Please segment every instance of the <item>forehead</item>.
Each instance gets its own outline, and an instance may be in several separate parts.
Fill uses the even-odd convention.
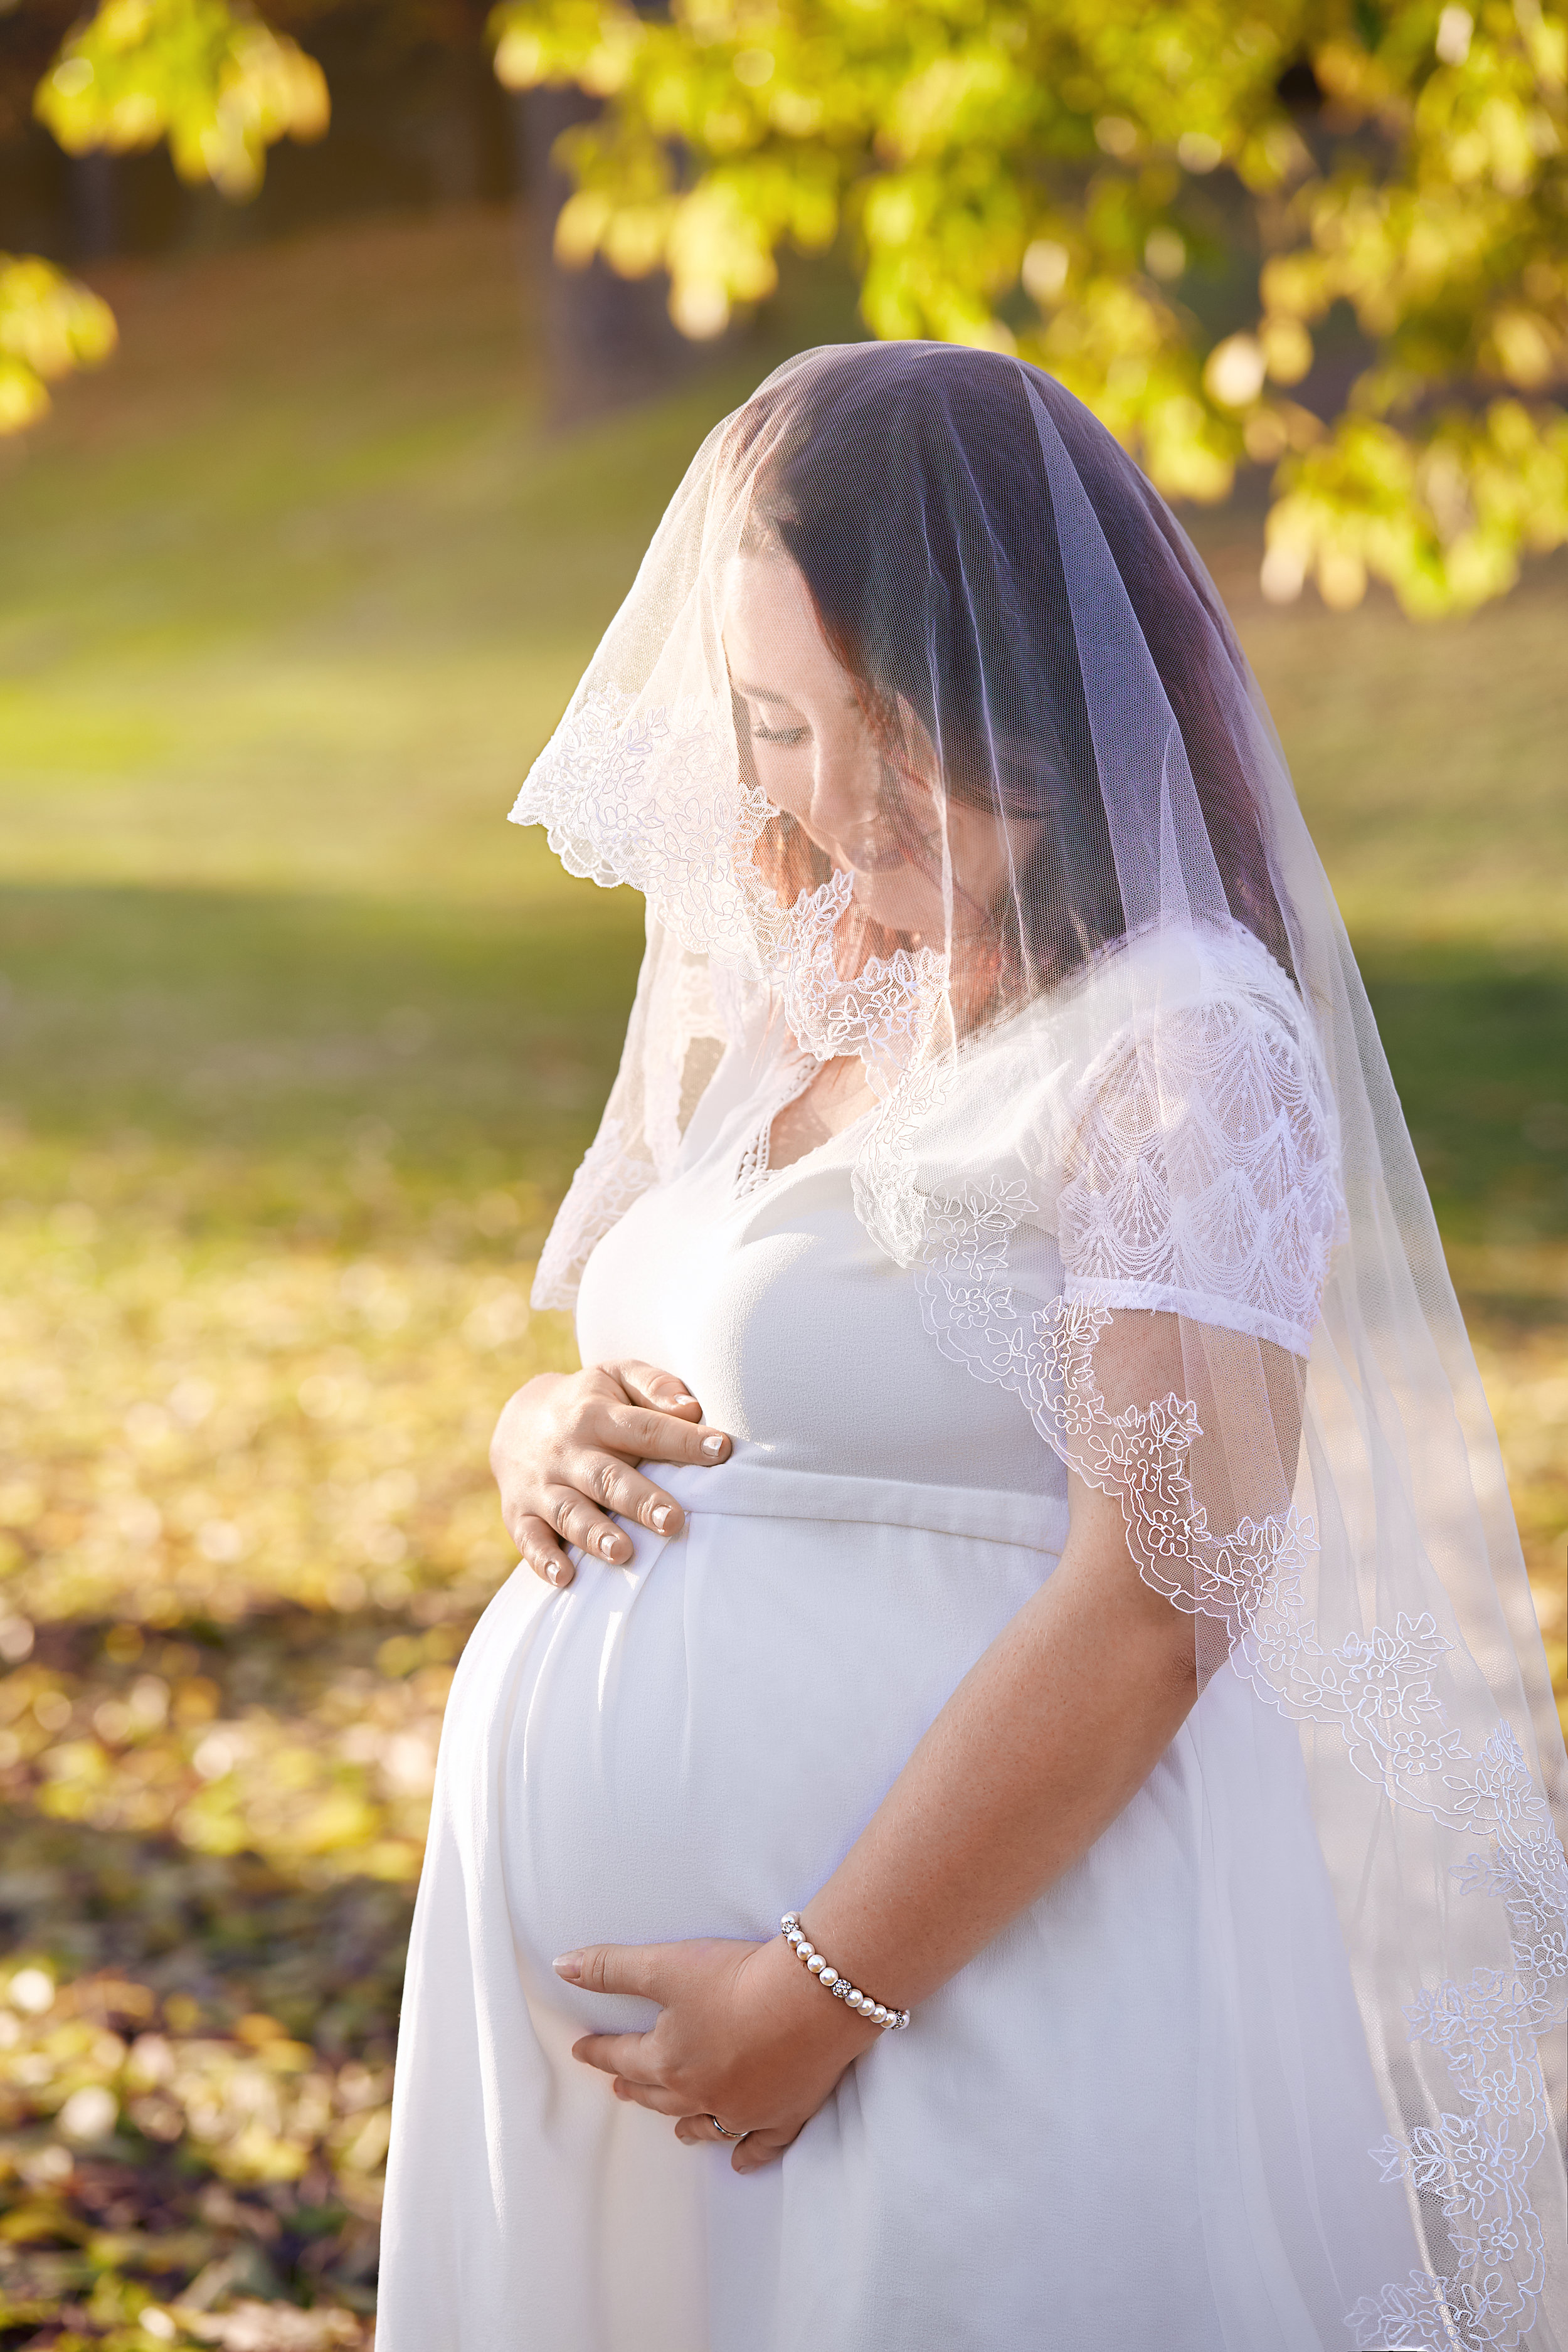
[[[826,670],[841,675],[838,665],[823,638],[805,581],[795,562],[782,551],[734,556],[725,570],[722,634],[732,666],[749,678],[780,683],[780,663],[787,662],[792,669]]]

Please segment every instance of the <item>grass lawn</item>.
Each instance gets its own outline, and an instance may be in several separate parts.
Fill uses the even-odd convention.
[[[359,2346],[368,2329],[396,1988],[443,1698],[464,1633],[511,1559],[491,1508],[483,1456],[496,1405],[533,1368],[571,1360],[565,1324],[527,1309],[529,1262],[603,1099],[637,964],[640,902],[570,881],[503,817],[701,433],[791,343],[842,331],[828,293],[662,404],[568,432],[550,429],[510,223],[468,210],[112,276],[124,346],[108,373],[63,388],[50,423],[0,452],[5,557],[0,577],[0,1788],[15,1811],[0,1875],[10,2000],[0,2007],[0,2345],[218,2343],[283,2297],[313,2308],[278,2345]],[[1268,692],[1372,990],[1500,1422],[1547,1633],[1563,1666],[1562,1568],[1568,1501],[1568,815],[1561,782],[1568,567],[1540,567],[1508,603],[1463,623],[1417,632],[1380,601],[1348,617],[1258,600],[1256,518],[1236,511],[1194,524]]]

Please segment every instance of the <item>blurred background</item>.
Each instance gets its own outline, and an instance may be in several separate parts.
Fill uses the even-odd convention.
[[[211,0],[121,0],[93,15],[14,3],[0,16],[0,1780],[8,1808],[0,1894],[0,2346],[367,2347],[397,1994],[444,1698],[467,1632],[511,1563],[484,1458],[499,1405],[533,1370],[575,1361],[565,1318],[530,1315],[531,1265],[612,1076],[641,943],[641,901],[572,881],[505,815],[703,432],[792,349],[876,331],[947,332],[1043,356],[1097,404],[1180,503],[1257,666],[1373,995],[1490,1395],[1560,1692],[1568,1520],[1568,602],[1558,368],[1563,286],[1521,226],[1560,158],[1561,52],[1506,80],[1528,11],[1369,10],[1361,85],[1303,10],[1215,95],[1160,68],[1177,128],[1142,87],[1152,37],[1106,9],[1121,49],[1042,5],[1027,36],[1079,44],[1076,97],[982,6],[932,98],[916,8],[852,55],[834,8],[639,18],[605,8],[321,5],[250,20]],[[1468,74],[1481,110],[1514,88],[1540,171],[1483,161],[1493,247],[1409,289],[1408,250],[1334,245],[1336,189],[1417,189],[1405,246],[1445,214]],[[991,40],[1014,81],[963,79]],[[714,129],[712,79],[743,111]],[[826,147],[808,106],[839,101]]]

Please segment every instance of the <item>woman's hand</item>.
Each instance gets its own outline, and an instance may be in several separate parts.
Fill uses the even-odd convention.
[[[514,1393],[501,1411],[492,1440],[489,1461],[500,1490],[503,1520],[523,1559],[535,1573],[557,1588],[571,1584],[574,1570],[564,1546],[590,1550],[612,1564],[629,1564],[634,1549],[629,1538],[605,1514],[615,1513],[669,1537],[679,1533],[685,1521],[679,1505],[637,1473],[636,1463],[646,1460],[710,1466],[729,1455],[731,1440],[703,1423],[700,1407],[677,1377],[639,1361],[594,1367],[574,1375],[540,1374]]]
[[[710,1939],[654,1946],[587,1948],[554,1961],[558,1975],[592,1991],[635,1994],[659,2002],[662,2014],[648,2032],[590,2035],[574,2045],[574,2057],[609,2074],[613,2095],[676,2119],[677,2136],[689,2145],[720,2139],[710,2118],[747,2136],[734,2147],[731,2164],[738,2173],[756,2169],[777,2158],[831,2095],[844,2071],[880,2032],[830,1996],[802,1969],[781,1937],[762,1944]]]

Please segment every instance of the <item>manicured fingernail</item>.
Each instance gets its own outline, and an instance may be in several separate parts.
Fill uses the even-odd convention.
[[[569,1954],[554,1958],[552,1965],[555,1973],[566,1981],[576,1982],[581,1979],[581,1969],[578,1954]]]
[[[673,1409],[679,1410],[687,1406],[695,1406],[699,1402],[693,1397],[684,1393],[675,1398]]]
[[[709,1458],[717,1458],[722,1451],[726,1440],[721,1434],[714,1433],[701,1440],[700,1452]]]
[[[673,1507],[667,1504],[655,1507],[650,1514],[651,1524],[656,1530],[661,1533],[667,1532],[673,1516]]]
[[[617,1539],[613,1534],[606,1532],[599,1538],[599,1549],[605,1557],[614,1557]]]
[[[571,1581],[572,1571],[568,1564],[561,1563],[551,1568],[549,1571],[549,1581],[556,1587],[563,1587]]]

